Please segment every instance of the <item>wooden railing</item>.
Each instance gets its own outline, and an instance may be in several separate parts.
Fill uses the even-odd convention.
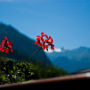
[[[0,85],[0,88],[29,88],[31,89],[38,88],[36,89],[40,88],[44,89],[55,88],[71,88],[72,86],[75,87],[79,87],[77,86],[81,87],[79,86],[84,87],[87,82],[89,81],[90,83],[90,73],[85,73],[83,74],[79,74],[66,76],[60,77],[51,78],[40,80],[26,81],[27,82],[14,83],[10,84]],[[88,87],[88,86],[89,85],[85,86]]]

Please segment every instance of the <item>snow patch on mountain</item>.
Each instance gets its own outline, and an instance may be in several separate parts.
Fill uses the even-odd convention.
[[[53,49],[55,50],[48,49],[48,52],[47,50],[43,50],[47,53],[51,53],[55,52],[59,53],[62,52],[62,49],[58,48]]]

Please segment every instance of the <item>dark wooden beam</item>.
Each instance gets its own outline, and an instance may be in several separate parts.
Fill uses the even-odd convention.
[[[27,81],[26,82],[14,83],[10,84],[0,85],[0,88],[23,88],[23,87],[27,88],[27,87],[32,89],[37,88],[45,88],[43,89],[47,88],[45,89],[52,88],[63,88],[61,87],[65,88],[64,87],[70,88],[71,86],[78,87],[78,84],[80,87],[80,83],[82,87],[85,86],[86,82],[89,81],[90,83],[90,73],[86,73],[82,74],[79,74],[66,76],[51,78],[39,80]]]

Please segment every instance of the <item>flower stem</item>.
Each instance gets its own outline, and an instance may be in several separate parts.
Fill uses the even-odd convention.
[[[30,58],[29,57],[30,61],[34,55],[42,49],[43,48],[40,48],[38,49],[34,52],[32,54]]]

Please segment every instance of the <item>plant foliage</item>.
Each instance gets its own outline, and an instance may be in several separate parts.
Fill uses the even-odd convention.
[[[36,66],[35,64],[32,64],[28,62],[20,62],[14,63],[14,60],[4,57],[0,57],[0,84],[11,83],[21,82],[29,80],[35,80],[40,79],[53,77],[67,75],[67,71],[66,73],[65,71],[61,69],[57,69],[56,67],[52,66],[42,66],[44,65],[40,62],[37,62]]]

